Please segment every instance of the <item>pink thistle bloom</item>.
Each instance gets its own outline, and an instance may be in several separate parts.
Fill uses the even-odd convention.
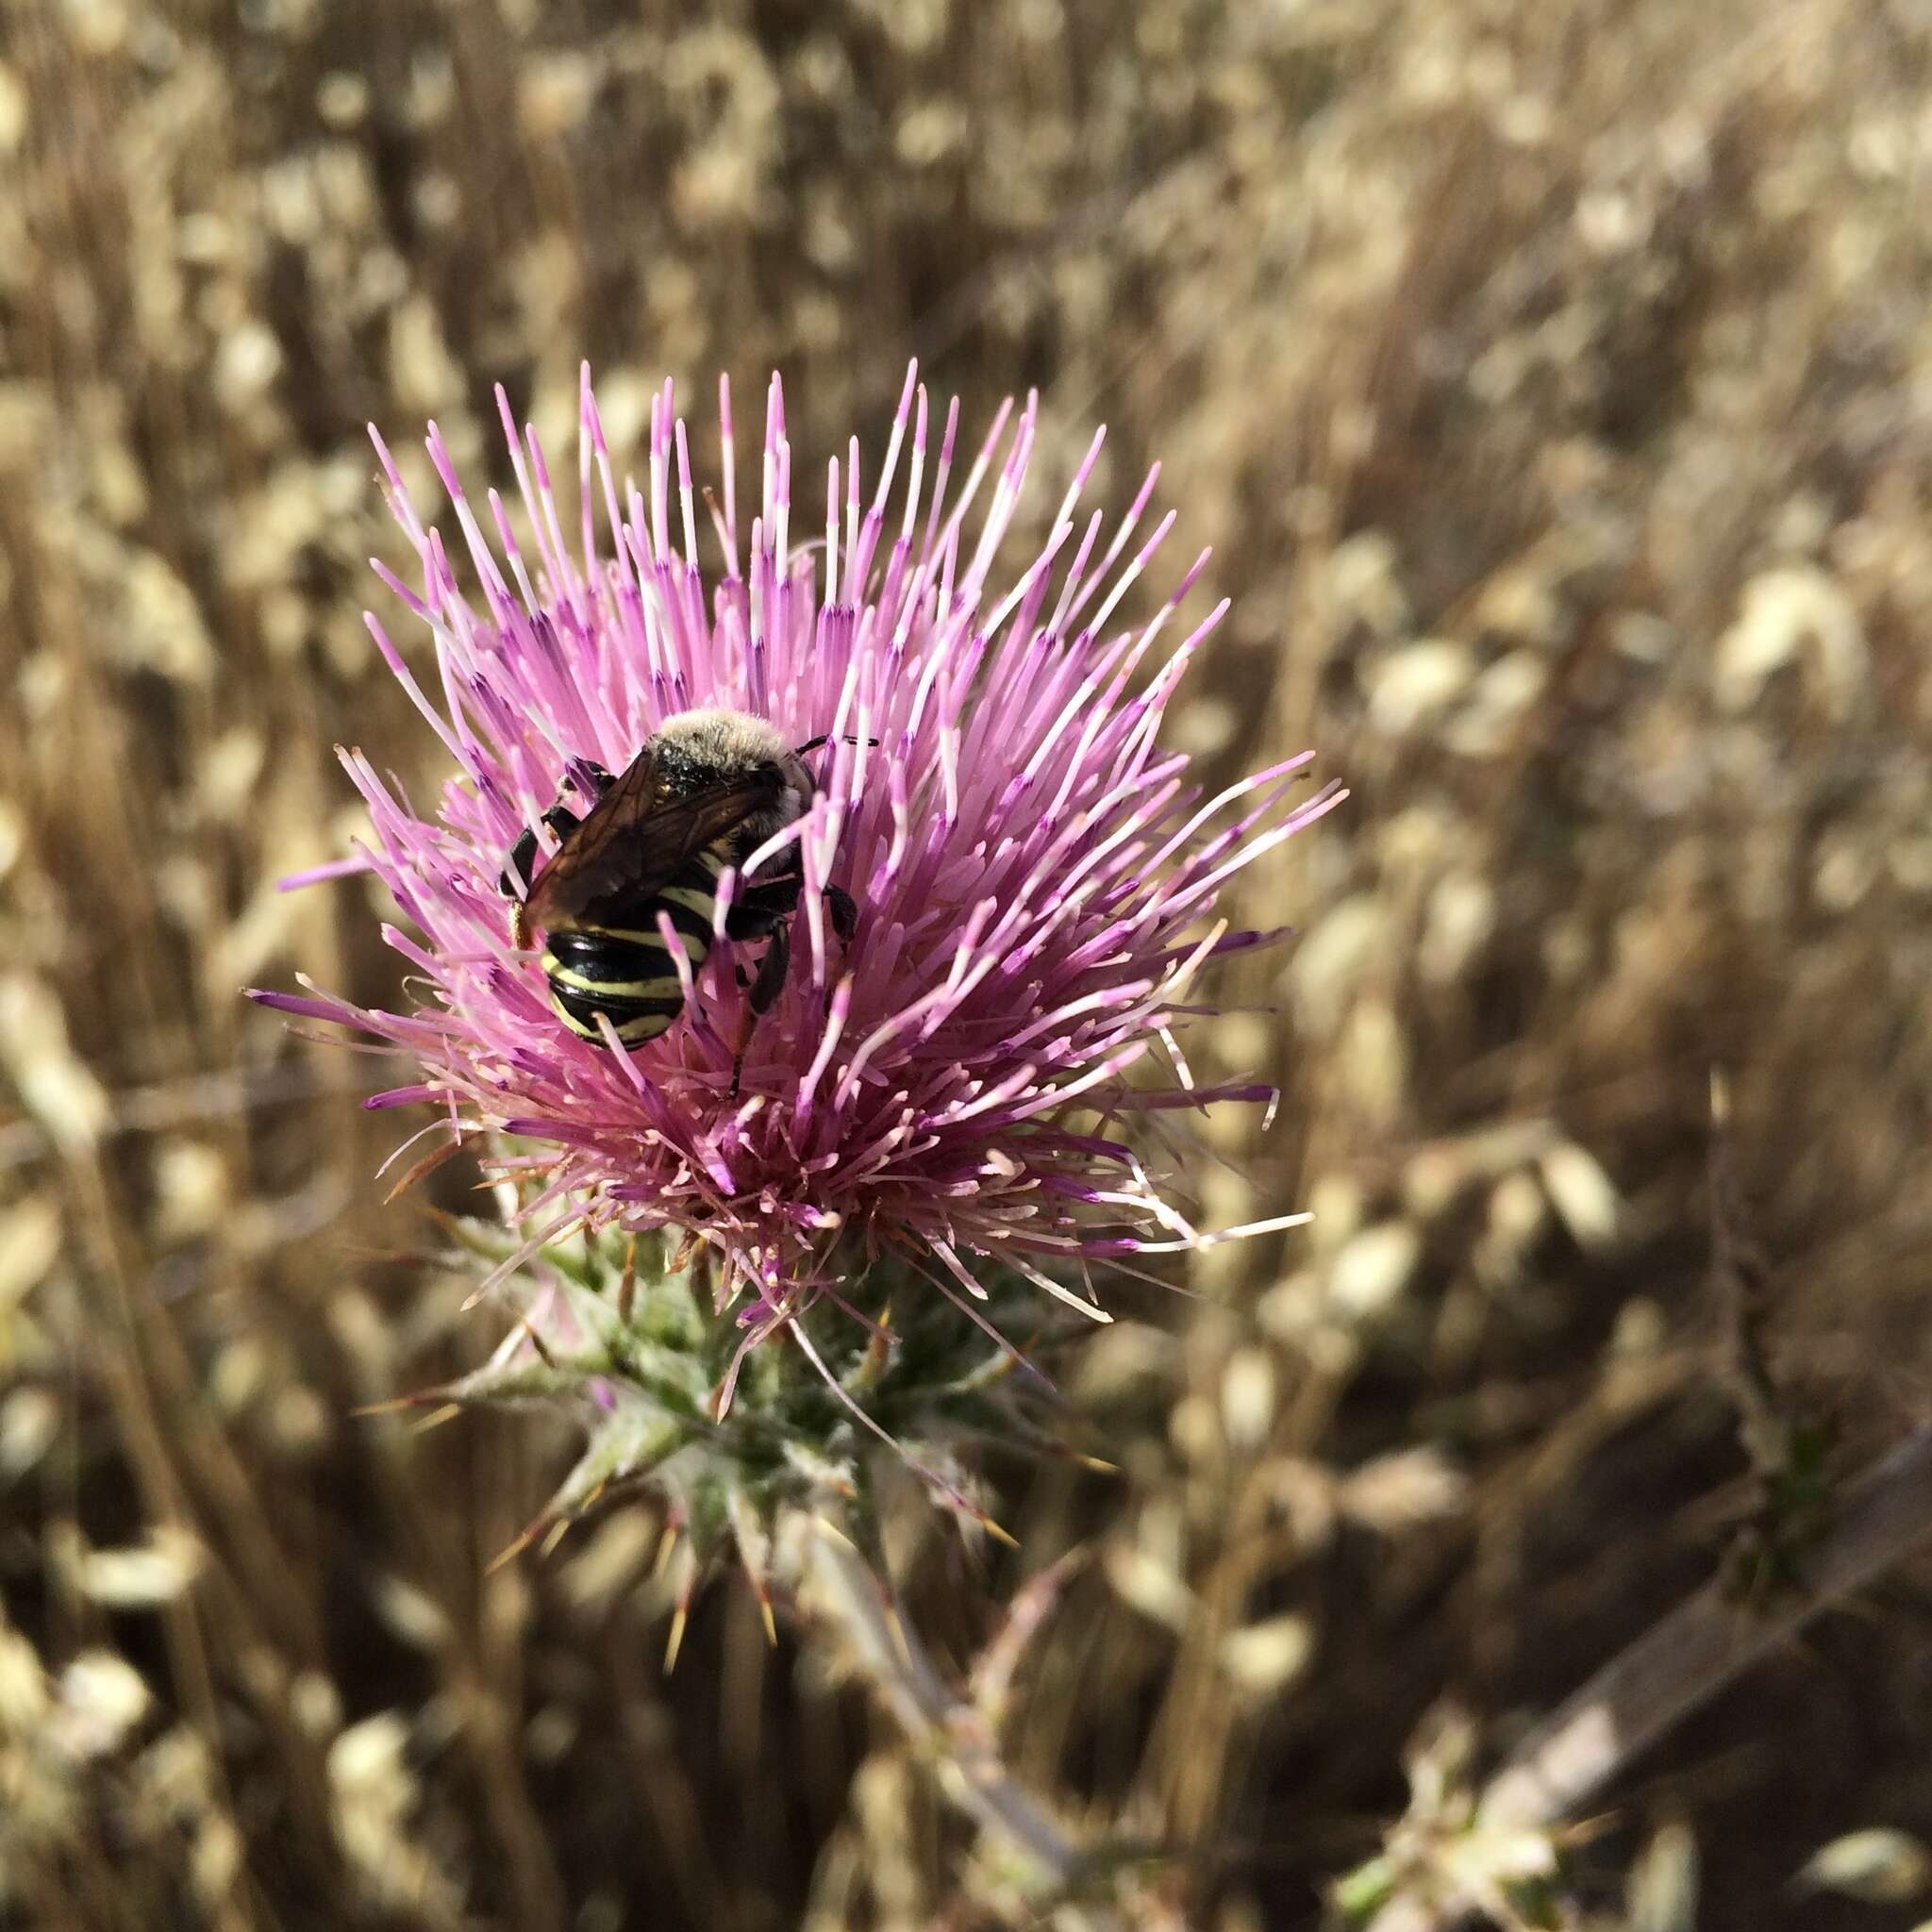
[[[925,392],[909,371],[877,480],[864,489],[858,442],[828,469],[823,535],[802,543],[779,380],[769,389],[759,514],[740,529],[728,388],[722,384],[723,505],[706,497],[725,566],[708,589],[698,561],[700,502],[669,383],[653,401],[646,487],[619,486],[585,372],[577,527],[569,533],[541,450],[497,394],[536,554],[524,554],[496,491],[473,504],[433,424],[426,443],[463,535],[477,590],[466,595],[441,533],[418,513],[378,436],[388,503],[419,557],[421,589],[376,569],[434,641],[434,678],[420,678],[373,615],[375,642],[458,767],[432,813],[421,816],[358,750],[342,758],[371,814],[375,841],[357,862],[379,874],[413,930],[384,929],[428,995],[409,1013],[365,1009],[324,994],[256,993],[268,1006],[371,1033],[413,1056],[422,1074],[368,1105],[435,1104],[459,1138],[487,1129],[527,1144],[497,1161],[523,1185],[525,1246],[499,1277],[573,1230],[665,1231],[709,1244],[724,1291],[764,1333],[891,1249],[949,1296],[1002,1265],[1100,1321],[1088,1264],[1281,1227],[1297,1216],[1206,1236],[1171,1205],[1126,1124],[1161,1109],[1270,1099],[1266,1087],[1195,1087],[1175,1042],[1205,963],[1263,940],[1214,917],[1224,883],[1342,797],[1334,786],[1291,803],[1306,753],[1205,799],[1157,736],[1166,706],[1225,602],[1160,658],[1154,651],[1208,559],[1204,551],[1146,622],[1116,629],[1114,617],[1170,532],[1172,512],[1141,537],[1158,465],[1115,529],[1075,509],[1102,445],[1097,434],[1060,502],[1043,548],[1014,575],[994,573],[1034,450],[1036,404],[1006,408],[956,478],[957,401],[934,446]],[[555,1013],[536,954],[517,951],[500,876],[510,850],[589,761],[621,773],[667,717],[713,706],[769,719],[795,744],[828,733],[808,810],[743,864],[750,880],[793,840],[803,878],[788,984],[752,1030],[737,1094],[732,1065],[757,952],[724,936],[737,876],[720,878],[715,938],[669,1031],[634,1052],[577,1036]],[[842,945],[825,908],[828,886],[857,902],[857,931]]]

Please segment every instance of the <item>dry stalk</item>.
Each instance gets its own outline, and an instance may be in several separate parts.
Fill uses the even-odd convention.
[[[1475,1810],[1475,1829],[1500,1837],[1554,1826],[1611,1783],[1633,1759],[1759,1658],[1825,1610],[1866,1585],[1932,1537],[1932,1424],[1918,1428],[1845,1493],[1795,1580],[1763,1604],[1740,1604],[1722,1576],[1709,1583],[1654,1625],[1591,1677],[1524,1740],[1485,1787]],[[1372,1932],[1420,1932],[1450,1924],[1474,1907],[1471,1896],[1454,1891],[1434,1901],[1401,1895],[1375,1916]]]
[[[1014,1780],[1003,1761],[991,1728],[977,1708],[955,1696],[915,1631],[902,1616],[881,1578],[851,1541],[825,1524],[811,1524],[804,1560],[812,1611],[843,1640],[847,1655],[910,1738],[932,1757],[949,1798],[982,1829],[1017,1853],[1033,1868],[1040,1894],[1063,1894],[1077,1886],[1086,1864],[1085,1857],[1036,1798]],[[1111,1924],[1111,1915],[1094,1915],[1087,1922],[1097,1929]]]
[[[1486,1823],[1549,1824],[1570,1813],[1613,1779],[1631,1758],[1810,1619],[1873,1580],[1932,1535],[1932,1424],[1915,1431],[1847,1492],[1796,1583],[1764,1605],[1740,1606],[1716,1579],[1661,1620],[1592,1677],[1518,1749],[1487,1787],[1479,1810]]]

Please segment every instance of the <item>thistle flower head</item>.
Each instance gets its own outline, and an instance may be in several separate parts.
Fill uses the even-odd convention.
[[[1164,710],[1224,604],[1184,635],[1174,621],[1206,554],[1127,620],[1174,517],[1149,523],[1158,468],[1115,525],[1081,506],[1101,438],[1065,485],[1043,546],[1015,568],[1001,554],[1032,465],[1036,408],[1004,408],[976,449],[960,443],[957,402],[940,424],[909,371],[883,458],[868,475],[856,440],[825,466],[823,525],[788,437],[778,379],[768,394],[758,508],[746,529],[733,484],[737,450],[727,388],[721,384],[721,489],[701,491],[669,384],[653,401],[646,475],[636,485],[614,465],[585,374],[575,517],[569,522],[533,432],[520,435],[498,391],[534,555],[519,542],[498,493],[469,497],[433,425],[427,442],[469,558],[461,570],[377,439],[389,505],[418,557],[418,583],[377,571],[433,642],[433,659],[404,654],[372,615],[371,633],[457,768],[432,810],[419,813],[359,751],[342,755],[374,825],[365,854],[409,925],[385,930],[423,992],[412,1011],[368,1010],[319,992],[257,995],[285,1009],[366,1031],[410,1052],[421,1074],[370,1105],[434,1104],[455,1135],[479,1134],[518,1186],[521,1245],[501,1261],[502,1279],[562,1241],[656,1232],[706,1252],[718,1300],[755,1341],[890,1257],[964,1309],[993,1274],[1021,1278],[1100,1319],[1093,1263],[1208,1241],[1163,1192],[1149,1115],[1268,1096],[1263,1087],[1193,1085],[1178,1043],[1209,961],[1261,940],[1215,918],[1224,883],[1338,799],[1295,791],[1304,755],[1207,797],[1158,735]],[[541,864],[555,843],[542,816],[560,797],[591,798],[593,767],[620,774],[669,718],[715,706],[770,721],[793,746],[820,738],[808,807],[718,879],[713,938],[695,973],[677,953],[682,1011],[662,1036],[630,1052],[565,1025],[499,882],[508,852],[534,829]],[[761,952],[724,933],[735,900],[784,869],[801,875],[789,979],[752,1025],[745,982]],[[849,941],[834,928],[834,887],[858,908]]]

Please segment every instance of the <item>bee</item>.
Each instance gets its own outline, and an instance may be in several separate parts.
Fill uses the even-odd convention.
[[[706,708],[668,717],[620,775],[579,760],[571,780],[581,796],[596,792],[582,816],[560,801],[542,815],[559,848],[533,877],[539,835],[527,828],[508,854],[499,887],[512,901],[511,932],[520,949],[539,931],[545,940],[541,961],[555,1013],[575,1034],[605,1044],[601,1017],[625,1049],[641,1046],[667,1032],[683,1009],[683,992],[672,941],[696,975],[713,940],[718,876],[808,812],[818,786],[805,758],[828,741],[823,737],[794,748],[769,722],[732,709]],[[790,967],[791,924],[804,887],[801,847],[793,841],[739,887],[725,917],[724,931],[733,941],[767,941],[751,987],[731,1084],[735,1095],[751,1029],[782,991]],[[824,900],[841,944],[850,943],[858,908],[848,893],[828,884]]]

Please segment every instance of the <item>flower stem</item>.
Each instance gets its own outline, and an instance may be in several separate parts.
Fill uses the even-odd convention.
[[[1034,1796],[1015,1782],[1002,1761],[990,1728],[975,1708],[953,1694],[915,1632],[899,1614],[886,1586],[852,1542],[827,1524],[813,1523],[807,1562],[813,1608],[843,1636],[858,1666],[910,1737],[930,1750],[941,1768],[941,1781],[954,1802],[983,1829],[993,1834],[1037,1867],[1045,1891],[1065,1891],[1082,1874],[1083,1856]]]

